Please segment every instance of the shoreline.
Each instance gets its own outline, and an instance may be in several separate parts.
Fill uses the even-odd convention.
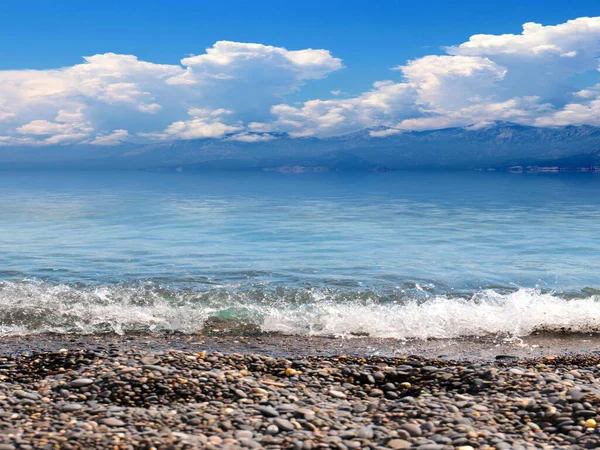
[[[387,338],[353,337],[349,338],[294,335],[287,335],[275,333],[238,333],[223,329],[213,329],[194,334],[170,333],[132,334],[120,335],[111,333],[101,334],[38,334],[7,336],[0,336],[0,355],[85,348],[96,349],[111,344],[127,349],[136,348],[150,353],[164,350],[201,351],[216,351],[224,353],[261,354],[274,357],[317,356],[367,356],[402,357],[413,355],[429,359],[436,358],[456,360],[492,360],[498,356],[509,355],[520,359],[541,357],[551,355],[584,354],[600,350],[600,333],[536,333],[521,337],[513,337],[502,335],[493,336],[465,337],[456,339],[402,340]]]
[[[209,336],[97,336],[47,336],[2,337],[0,346],[0,450],[44,448],[71,449],[215,449],[260,448],[308,450],[321,448],[373,450],[415,448],[423,450],[470,449],[600,448],[600,389],[600,356],[593,352],[600,340],[599,336],[532,336],[522,345],[491,340],[467,346],[465,340],[451,343],[405,343],[402,352],[387,341],[357,338],[347,340],[274,336],[234,336],[215,333]],[[455,352],[432,356],[442,348]],[[374,354],[387,347],[388,355]]]

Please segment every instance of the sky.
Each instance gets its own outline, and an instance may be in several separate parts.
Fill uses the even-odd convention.
[[[535,126],[600,125],[600,1],[378,1],[374,2],[342,1],[219,1],[31,1],[4,1],[0,18],[0,145],[15,147],[82,144],[108,146],[126,142],[149,142],[182,139],[215,138],[252,142],[275,139],[281,132],[296,137],[329,137],[370,128],[373,138],[407,131],[459,127],[484,127],[501,120]]]

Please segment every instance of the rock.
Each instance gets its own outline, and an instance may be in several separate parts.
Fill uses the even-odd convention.
[[[248,430],[240,430],[235,433],[235,438],[239,440],[248,439],[254,438],[253,437],[253,432]]]
[[[285,419],[281,418],[275,418],[273,422],[278,428],[279,430],[286,431],[291,431],[295,430],[295,428],[293,424],[289,421]]]
[[[505,442],[497,442],[499,443],[495,443],[494,448],[495,446],[496,450],[507,450],[512,449],[512,447],[509,443]]]
[[[79,388],[87,386],[94,384],[94,380],[93,380],[89,378],[80,378],[74,380],[70,382],[69,386],[72,388]]]
[[[414,437],[418,437],[422,435],[422,431],[419,425],[408,423],[403,425],[402,424],[401,428],[409,433],[410,435]]]
[[[256,409],[263,415],[267,417],[277,417],[280,415],[279,412],[272,407],[270,406],[257,406]]]
[[[435,425],[431,422],[426,422],[422,424],[421,425],[420,427],[422,431],[427,432],[433,432],[431,431],[435,430]]]
[[[346,394],[340,391],[331,389],[329,392],[330,395],[337,398],[343,399],[347,398]]]
[[[170,372],[169,368],[157,365],[151,364],[146,364],[142,366],[145,369],[156,371],[163,374],[167,374]]]
[[[569,396],[572,400],[577,402],[581,400],[582,400],[585,395],[586,394],[579,389],[577,388],[573,388],[567,391],[567,396]]]
[[[596,422],[594,419],[587,419],[585,423],[585,426],[588,428],[596,428],[597,423]]]
[[[240,398],[247,398],[248,396],[245,392],[239,389],[237,389],[234,391],[237,397],[238,396]]]
[[[265,432],[269,435],[274,435],[280,432],[279,428],[275,425],[272,424],[266,427]]]
[[[80,404],[74,403],[69,403],[61,406],[61,410],[65,412],[72,412],[81,410],[84,407]]]
[[[387,443],[387,447],[396,450],[411,448],[412,444],[408,441],[401,439],[392,439]]]
[[[100,422],[105,425],[112,427],[121,427],[125,426],[125,422],[113,417],[109,417],[109,418],[102,419]]]
[[[372,427],[361,427],[357,432],[357,437],[361,438],[362,439],[369,440],[373,439],[374,434],[373,429]]]
[[[17,390],[13,392],[15,396],[20,399],[25,399],[35,401],[42,399],[40,395],[36,393],[27,392],[22,390]]]

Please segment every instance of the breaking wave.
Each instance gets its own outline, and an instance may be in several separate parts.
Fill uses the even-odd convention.
[[[99,286],[56,284],[25,280],[18,282],[0,282],[0,335],[20,335],[44,333],[73,333],[77,334],[116,333],[121,334],[171,332],[191,333],[209,331],[215,328],[232,332],[253,333],[270,332],[294,335],[351,337],[356,336],[403,339],[443,339],[470,336],[500,335],[522,337],[537,331],[594,333],[600,331],[600,294],[593,290],[571,295],[526,288],[514,289],[486,289],[463,295],[423,294],[418,284],[414,292],[399,291],[382,293],[325,288],[273,288],[265,285],[218,287],[201,291],[190,289],[177,290],[155,285],[109,285]]]

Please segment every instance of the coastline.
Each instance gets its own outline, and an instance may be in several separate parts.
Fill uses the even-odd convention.
[[[395,348],[389,340],[304,338],[273,335],[245,336],[214,333],[210,335],[116,336],[40,336],[2,337],[0,341],[0,449],[58,448],[63,449],[163,449],[195,448],[386,449],[419,448],[423,450],[461,449],[598,448],[600,440],[596,422],[600,423],[600,375],[599,336],[557,335],[530,336],[519,343],[493,340],[397,343]]]
[[[344,338],[298,335],[287,335],[276,333],[242,333],[225,329],[217,330],[205,330],[195,334],[172,333],[132,334],[121,335],[109,333],[103,334],[37,334],[0,336],[0,355],[87,348],[96,349],[111,345],[124,349],[133,348],[150,353],[169,350],[194,351],[215,351],[226,353],[259,354],[272,357],[323,356],[360,356],[403,357],[414,355],[429,359],[438,358],[452,360],[493,360],[498,356],[509,355],[520,359],[542,357],[550,355],[585,354],[600,350],[600,334],[578,333],[551,333],[541,332],[521,337],[513,337],[504,335],[468,336],[458,339],[400,340],[388,338],[355,337]]]

